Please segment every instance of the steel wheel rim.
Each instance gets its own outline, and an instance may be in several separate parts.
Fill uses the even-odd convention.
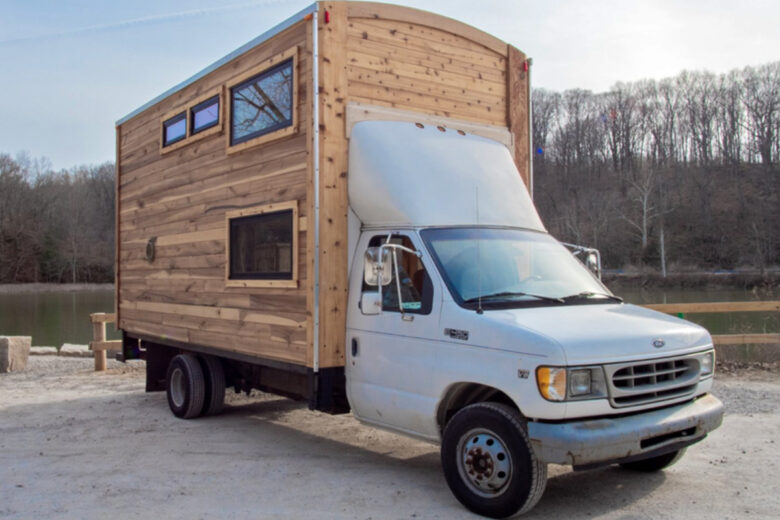
[[[170,390],[170,394],[174,405],[178,408],[182,407],[184,404],[186,391],[185,388],[185,379],[183,371],[178,367],[173,370],[171,375]]]
[[[510,453],[502,439],[492,431],[482,428],[471,430],[460,438],[457,450],[457,464],[460,477],[473,493],[486,498],[494,498],[504,493],[512,476],[512,464]]]

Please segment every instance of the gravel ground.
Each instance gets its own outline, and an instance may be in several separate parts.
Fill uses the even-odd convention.
[[[436,447],[359,425],[351,416],[332,416],[311,412],[299,403],[262,394],[245,397],[231,395],[224,415],[192,421],[177,420],[169,413],[164,393],[144,393],[143,365],[110,362],[107,373],[94,373],[92,359],[33,356],[26,372],[0,375],[0,519],[57,518],[94,519],[124,518],[348,518],[371,519],[396,518],[477,518],[461,507],[446,487]],[[728,406],[724,425],[702,443],[692,447],[680,462],[663,473],[646,475],[627,472],[616,467],[576,473],[563,466],[551,466],[547,490],[537,508],[523,518],[687,519],[707,517],[730,518],[777,518],[780,510],[780,438],[780,385],[776,371],[733,369],[721,375],[714,391]]]

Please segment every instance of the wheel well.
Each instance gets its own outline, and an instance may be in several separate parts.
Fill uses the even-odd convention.
[[[443,432],[444,428],[455,413],[467,406],[476,403],[489,401],[501,403],[520,411],[514,401],[506,394],[500,390],[486,385],[475,383],[459,383],[450,387],[445,397],[441,401],[437,413],[437,421],[440,432]]]

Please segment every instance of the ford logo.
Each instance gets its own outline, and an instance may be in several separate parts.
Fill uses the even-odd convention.
[[[658,338],[653,341],[653,346],[656,348],[661,348],[665,346],[665,341],[662,339]]]

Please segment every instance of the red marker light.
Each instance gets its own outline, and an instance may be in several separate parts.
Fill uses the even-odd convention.
[[[523,72],[528,72],[529,68],[529,66],[528,61],[524,61],[523,64]]]
[[[324,20],[327,25],[330,21],[330,15],[329,11],[325,10],[324,13]]]

